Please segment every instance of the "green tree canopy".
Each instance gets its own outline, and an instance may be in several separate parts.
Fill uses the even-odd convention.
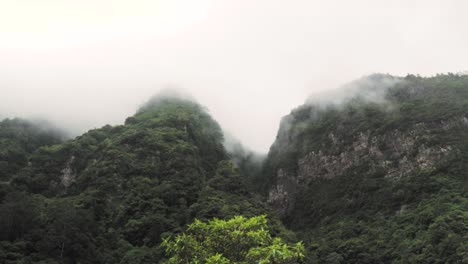
[[[280,237],[273,238],[270,234],[266,216],[263,215],[250,218],[246,218],[242,216],[237,216],[229,220],[214,219],[207,222],[196,220],[191,224],[189,224],[186,232],[173,237],[166,238],[162,244],[165,247],[167,255],[171,256],[167,263],[240,263],[244,264],[253,263],[259,263],[263,264],[270,263],[282,264],[295,263],[300,263],[304,257],[304,248],[301,241],[295,244],[287,244]]]

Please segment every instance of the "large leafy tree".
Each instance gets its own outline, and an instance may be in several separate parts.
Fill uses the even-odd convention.
[[[259,263],[263,264],[270,263],[282,264],[295,263],[300,263],[304,257],[304,248],[301,241],[295,244],[288,244],[278,237],[275,238],[270,235],[266,216],[263,215],[250,218],[246,218],[242,216],[237,216],[229,220],[214,219],[207,222],[196,220],[189,225],[186,232],[176,236],[165,239],[162,244],[166,249],[166,254],[170,255],[168,262],[172,264],[181,263],[240,263],[244,264],[253,263]]]

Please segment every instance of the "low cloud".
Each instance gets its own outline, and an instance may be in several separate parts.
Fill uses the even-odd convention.
[[[324,107],[333,106],[338,107],[354,99],[358,99],[364,102],[382,104],[382,105],[388,103],[386,96],[388,89],[403,81],[402,77],[397,77],[386,74],[372,74],[348,83],[335,89],[314,93],[307,98],[306,104],[315,106]]]

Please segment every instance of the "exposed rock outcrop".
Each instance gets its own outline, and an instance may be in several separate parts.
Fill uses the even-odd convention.
[[[65,168],[61,170],[62,173],[61,178],[61,182],[63,186],[68,187],[75,181],[76,175],[73,170],[72,167],[72,165],[75,159],[75,156],[72,155],[68,160],[66,163]]]
[[[269,192],[268,202],[274,206],[283,215],[294,208],[295,194],[303,187],[309,185],[311,181],[318,179],[332,179],[338,177],[345,177],[352,174],[357,167],[363,166],[367,168],[365,174],[371,175],[378,172],[384,174],[386,179],[394,181],[418,171],[430,171],[438,169],[441,165],[446,164],[447,159],[456,154],[456,148],[444,142],[432,142],[434,136],[448,129],[459,128],[463,129],[468,127],[468,119],[464,116],[460,116],[438,123],[418,123],[405,130],[393,129],[380,134],[368,130],[353,134],[351,142],[344,139],[345,134],[335,131],[329,132],[328,137],[327,147],[309,152],[298,159],[295,170],[288,170],[284,168],[278,168],[276,175],[276,184],[272,186]]]

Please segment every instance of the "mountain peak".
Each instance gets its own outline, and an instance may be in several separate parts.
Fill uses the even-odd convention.
[[[138,109],[137,113],[139,113],[147,111],[151,111],[152,109],[156,109],[162,106],[170,104],[177,104],[196,105],[200,105],[196,102],[195,98],[188,93],[180,89],[167,88],[169,89],[165,89],[154,95]]]

